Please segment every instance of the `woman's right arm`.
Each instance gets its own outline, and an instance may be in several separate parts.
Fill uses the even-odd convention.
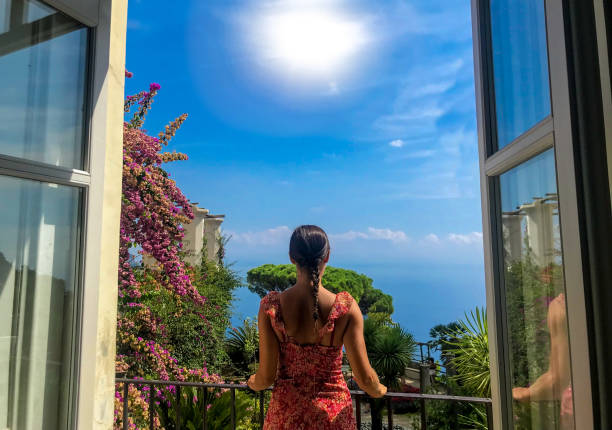
[[[368,357],[363,332],[363,317],[357,303],[353,300],[351,307],[348,313],[348,320],[343,339],[350,365],[356,381],[360,388],[372,397],[381,397],[387,392],[387,388],[379,382],[378,376],[375,371],[371,366]]]
[[[255,391],[260,391],[267,388],[274,383],[276,378],[279,355],[279,342],[274,331],[269,317],[262,304],[259,311],[258,318],[259,340],[259,365],[256,373],[249,378],[247,382],[248,386]]]

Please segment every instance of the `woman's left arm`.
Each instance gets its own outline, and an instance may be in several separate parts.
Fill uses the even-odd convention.
[[[250,388],[256,391],[259,391],[267,388],[274,383],[276,378],[279,355],[279,342],[273,329],[269,317],[261,305],[258,315],[259,341],[259,366],[256,373],[250,377],[247,383]]]

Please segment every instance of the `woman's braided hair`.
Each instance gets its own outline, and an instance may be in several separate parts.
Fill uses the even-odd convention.
[[[320,279],[320,269],[321,263],[325,260],[329,253],[330,248],[328,238],[324,230],[317,226],[311,225],[303,225],[296,228],[291,236],[289,253],[291,258],[296,262],[299,267],[309,272],[313,283],[312,292],[314,300],[313,313],[313,318],[316,322],[319,318],[318,294]]]

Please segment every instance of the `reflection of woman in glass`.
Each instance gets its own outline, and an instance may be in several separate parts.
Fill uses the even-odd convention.
[[[555,400],[561,400],[561,429],[573,429],[573,409],[569,352],[568,333],[565,298],[562,292],[549,305],[547,316],[547,323],[550,335],[549,369],[543,374],[529,387],[515,387],[512,392],[514,400],[521,402]]]

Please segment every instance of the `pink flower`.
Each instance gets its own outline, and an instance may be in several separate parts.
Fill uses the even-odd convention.
[[[133,77],[133,73],[126,70],[125,71],[125,77],[127,78],[131,78]]]
[[[150,91],[156,91],[160,89],[162,87],[157,83],[151,83],[150,86]]]

